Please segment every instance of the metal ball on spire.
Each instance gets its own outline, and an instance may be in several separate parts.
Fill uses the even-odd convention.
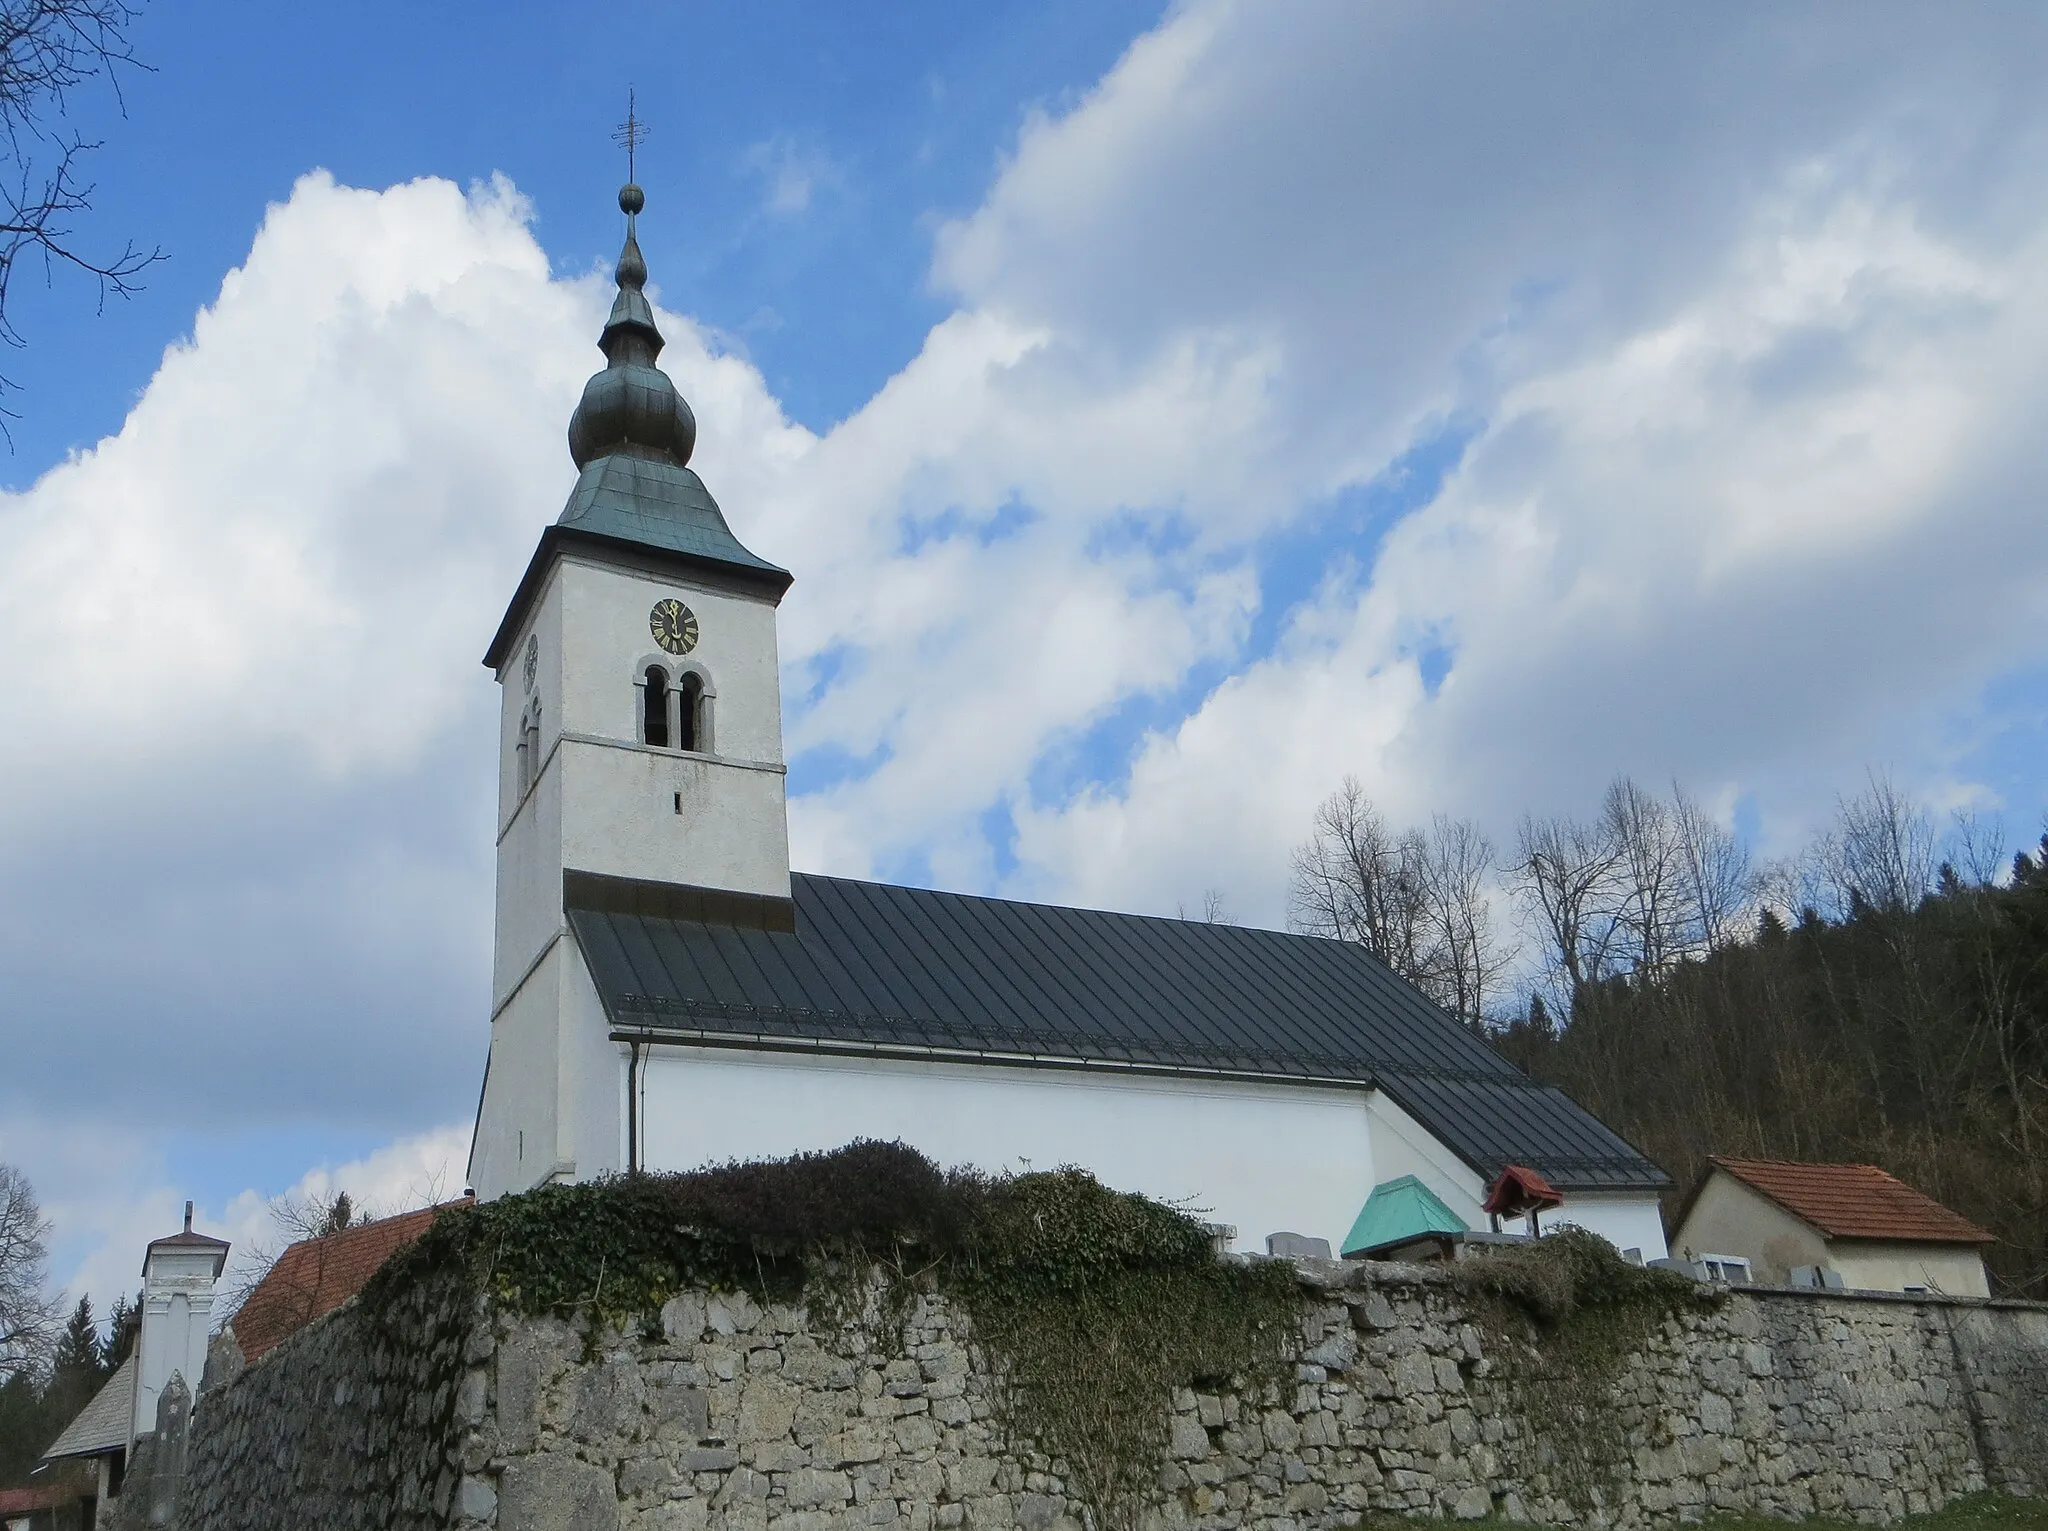
[[[629,152],[629,179],[619,192],[618,203],[629,224],[616,269],[618,294],[599,343],[607,358],[607,367],[589,380],[569,425],[570,453],[580,469],[598,458],[620,454],[686,465],[695,446],[695,418],[669,377],[654,363],[664,343],[643,290],[649,272],[637,242],[634,219],[646,204],[643,190],[630,178],[632,153],[646,132],[629,100],[629,117],[614,136]]]

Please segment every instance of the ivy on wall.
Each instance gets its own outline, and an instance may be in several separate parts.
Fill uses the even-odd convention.
[[[1102,1526],[1126,1531],[1158,1469],[1174,1389],[1277,1375],[1303,1301],[1287,1263],[1221,1259],[1203,1226],[1184,1211],[1104,1186],[1077,1169],[998,1177],[940,1169],[902,1143],[858,1142],[838,1151],[668,1175],[637,1175],[577,1186],[555,1186],[443,1214],[425,1236],[393,1259],[364,1290],[363,1305],[373,1319],[422,1284],[458,1283],[450,1296],[468,1312],[478,1291],[523,1314],[586,1315],[591,1346],[611,1324],[654,1323],[666,1299],[686,1289],[745,1290],[765,1301],[807,1300],[816,1320],[859,1323],[880,1305],[881,1329],[899,1328],[904,1308],[920,1289],[941,1291],[969,1313],[977,1340],[1006,1381],[1005,1420],[1063,1468]]]
[[[1604,1238],[1569,1226],[1529,1245],[1515,1246],[1454,1267],[1453,1281],[1472,1301],[1509,1402],[1550,1457],[1527,1466],[1548,1475],[1555,1490],[1583,1513],[1599,1508],[1628,1453],[1614,1389],[1630,1364],[1667,1320],[1725,1302],[1726,1290],[1706,1287],[1678,1273],[1629,1264]]]

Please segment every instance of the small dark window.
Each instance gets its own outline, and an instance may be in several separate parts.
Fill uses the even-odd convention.
[[[701,678],[693,672],[686,672],[681,678],[678,686],[679,696],[680,731],[679,748],[685,751],[696,751],[700,749],[701,720],[703,685]]]
[[[665,675],[658,666],[649,666],[645,673],[643,707],[644,742],[651,746],[665,748],[669,746],[668,701],[668,689]]]

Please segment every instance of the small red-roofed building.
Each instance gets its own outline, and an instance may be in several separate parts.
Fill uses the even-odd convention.
[[[0,1488],[0,1531],[47,1531],[55,1526],[58,1510],[76,1502],[77,1493],[67,1484],[5,1488]]]
[[[288,1246],[242,1304],[230,1323],[234,1338],[245,1362],[253,1362],[302,1328],[353,1298],[391,1256],[423,1235],[444,1209],[469,1204],[466,1198],[364,1223]]]
[[[1984,1297],[1990,1294],[1981,1252],[1994,1236],[1874,1165],[1797,1163],[1712,1156],[1708,1172],[1682,1206],[1670,1243],[1675,1254],[1697,1261],[1728,1255],[1749,1261],[1752,1281],[1770,1285],[1838,1285],[1847,1289]]]

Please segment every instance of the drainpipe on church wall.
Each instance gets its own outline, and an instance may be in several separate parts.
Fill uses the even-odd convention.
[[[639,1138],[639,1102],[640,1083],[638,1071],[640,1042],[636,1039],[629,1041],[628,1096],[628,1172],[636,1175],[639,1170],[640,1147]]]

